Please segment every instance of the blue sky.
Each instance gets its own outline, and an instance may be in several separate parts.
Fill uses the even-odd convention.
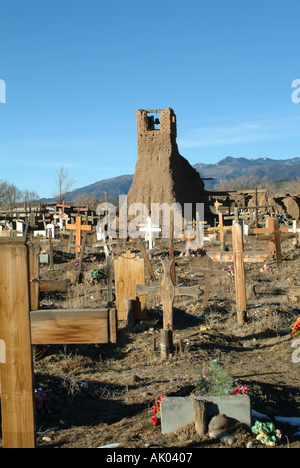
[[[41,197],[51,197],[55,186],[56,172],[62,164],[77,181],[75,189],[109,178],[133,173],[137,157],[136,110],[172,107],[176,113],[179,152],[192,163],[215,163],[227,156],[252,158],[263,157],[278,159],[300,157],[300,103],[292,102],[292,82],[300,77],[299,55],[300,37],[300,0],[151,0],[0,0],[0,77],[6,84],[6,103],[0,103],[0,180],[6,180],[21,189],[35,190]]]

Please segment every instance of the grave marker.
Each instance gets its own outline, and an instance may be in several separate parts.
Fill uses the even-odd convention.
[[[140,284],[136,284],[135,291],[137,296],[149,295],[154,296],[160,296],[163,303],[163,331],[168,332],[169,348],[164,354],[163,358],[168,356],[169,351],[172,347],[173,318],[173,302],[175,297],[183,295],[198,297],[199,293],[199,286],[185,287],[175,286],[172,281],[170,269],[174,259],[162,259],[164,271],[164,276],[161,284],[154,286],[145,286]]]
[[[274,246],[275,246],[277,265],[279,269],[282,265],[281,250],[281,241],[285,239],[296,238],[299,236],[295,233],[287,233],[288,229],[286,228],[279,229],[279,224],[278,219],[269,217],[268,228],[268,234],[266,234],[255,236],[259,240],[269,240],[269,250],[271,246],[273,252]],[[255,229],[254,232],[259,230],[260,229]],[[261,228],[260,232],[263,230]]]
[[[298,237],[293,239],[293,245],[297,246],[299,244],[300,234],[300,224],[298,224],[297,220],[293,220],[293,227],[288,229],[288,232],[298,233]]]
[[[208,305],[208,300],[211,281],[211,276],[213,275],[226,276],[227,272],[223,270],[217,270],[212,268],[213,264],[213,261],[210,257],[208,260],[208,264],[207,268],[195,267],[191,267],[191,270],[197,272],[204,273],[206,276],[205,287],[203,303],[205,309]]]
[[[31,344],[57,344],[100,343],[117,342],[117,313],[115,309],[100,309],[34,311],[30,312],[28,280],[28,260],[26,238],[18,238],[0,239],[0,331],[1,349],[0,353],[2,434],[4,448],[34,448],[36,444],[35,425],[35,403],[32,353]]]
[[[243,252],[242,230],[242,226],[236,222],[232,227],[233,245],[233,252],[205,252],[213,261],[222,262],[234,262],[236,296],[237,318],[238,326],[243,326],[243,325],[247,318],[246,309],[246,296],[245,279],[244,262],[262,262],[269,256],[269,252],[258,251],[258,252]]]
[[[65,212],[64,209],[67,208],[71,208],[71,206],[65,205],[65,199],[64,201],[63,199],[62,204],[57,204],[56,207],[61,207],[62,209],[62,213],[64,216]]]
[[[218,212],[219,216],[219,225],[220,226],[207,228],[207,231],[211,232],[218,231],[219,231],[221,244],[223,242],[224,231],[232,230],[232,226],[224,226],[223,221],[223,217],[222,213]]]
[[[26,239],[22,237],[14,238],[0,238],[0,245],[1,252],[0,257],[0,338],[6,344],[6,362],[1,364],[1,405],[3,448],[34,448],[36,443],[35,436],[35,408],[33,374],[33,365],[30,335],[29,304],[28,272]]]
[[[81,222],[82,218],[81,216],[77,216],[76,219],[76,224],[68,224],[66,225],[66,229],[68,229],[75,230],[76,234],[75,239],[75,244],[79,245],[80,247],[82,244],[82,231],[90,231],[92,230],[92,226],[88,225],[82,225]],[[80,248],[76,247],[76,252],[80,252]]]
[[[147,219],[147,225],[144,227],[140,227],[139,231],[146,232],[148,235],[149,245],[149,249],[151,249],[153,248],[153,244],[152,240],[153,238],[152,234],[156,232],[160,232],[161,230],[161,228],[153,226],[151,217],[148,216]]]
[[[145,284],[145,279],[144,260],[128,250],[126,253],[114,260],[115,280],[116,306],[118,313],[118,320],[126,320],[126,297],[138,296],[134,292],[135,285],[138,283]],[[144,297],[140,299],[136,299],[135,304],[135,309],[134,311],[135,319],[143,319],[147,318],[146,298]]]

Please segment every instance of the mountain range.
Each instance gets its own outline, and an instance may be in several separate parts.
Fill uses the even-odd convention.
[[[214,164],[208,164],[200,163],[193,165],[203,178],[213,178],[214,180],[205,182],[205,189],[211,190],[223,180],[235,179],[244,176],[245,184],[246,184],[252,180],[261,181],[270,182],[287,179],[292,179],[300,176],[300,158],[284,159],[276,160],[263,157],[248,159],[242,157],[238,158],[234,158],[229,156]]]
[[[243,177],[243,181],[245,185],[254,179],[258,184],[260,181],[269,182],[292,179],[300,177],[300,158],[283,159],[277,160],[263,157],[248,159],[242,157],[236,158],[229,156],[214,164],[204,163],[198,163],[193,166],[200,174],[203,179],[211,178],[214,180],[205,180],[205,190],[213,190],[216,186],[222,182]],[[133,179],[133,174],[131,175],[124,175],[113,178],[102,180],[87,186],[73,190],[68,195],[66,201],[71,201],[79,194],[85,193],[98,199],[103,199],[105,191],[107,194],[108,199],[118,198],[122,194],[126,195],[130,189]],[[43,199],[43,201],[50,201],[50,199]]]

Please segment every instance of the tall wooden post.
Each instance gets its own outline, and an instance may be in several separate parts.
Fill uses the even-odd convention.
[[[28,265],[26,240],[23,236],[18,238],[0,238],[0,338],[5,344],[5,363],[0,363],[1,381],[1,403],[3,448],[34,448],[36,443],[35,432],[35,405],[33,375],[33,368],[30,333],[29,306],[29,292]]]
[[[247,321],[246,302],[245,274],[243,252],[242,227],[240,224],[235,223],[232,228],[233,247],[234,255],[233,254],[235,277],[236,296],[237,318],[237,322],[240,327]]]

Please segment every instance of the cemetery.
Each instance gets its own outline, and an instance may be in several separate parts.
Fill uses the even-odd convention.
[[[194,223],[183,227],[181,236],[174,236],[174,225],[171,220],[168,237],[148,215],[138,227],[140,236],[136,238],[120,238],[117,222],[117,238],[108,238],[98,224],[102,215],[91,212],[87,207],[74,209],[64,203],[16,217],[19,226],[14,225],[8,212],[0,234],[0,329],[1,447],[94,448],[114,444],[121,448],[179,448],[186,449],[201,448],[300,447],[300,338],[300,280],[300,253],[298,220],[260,200],[257,191],[252,194],[253,204],[240,207],[236,194],[230,194],[232,204],[225,195],[205,192],[204,183],[193,174],[176,149],[176,117],[172,110],[155,110],[160,116],[160,130],[155,129],[154,111],[137,111],[139,156],[158,154],[158,164],[166,165],[168,160],[186,170],[193,181],[189,188],[186,203],[204,202],[205,221],[193,212]],[[156,191],[144,180],[143,167],[138,163],[133,185],[127,200],[143,202],[148,207],[163,200],[155,195],[161,190],[166,203],[184,202],[184,191],[177,175],[170,171],[165,185],[157,186],[159,170],[154,176]],[[194,249],[193,243],[202,227],[204,232],[201,246]],[[35,229],[40,219],[42,229]]]

